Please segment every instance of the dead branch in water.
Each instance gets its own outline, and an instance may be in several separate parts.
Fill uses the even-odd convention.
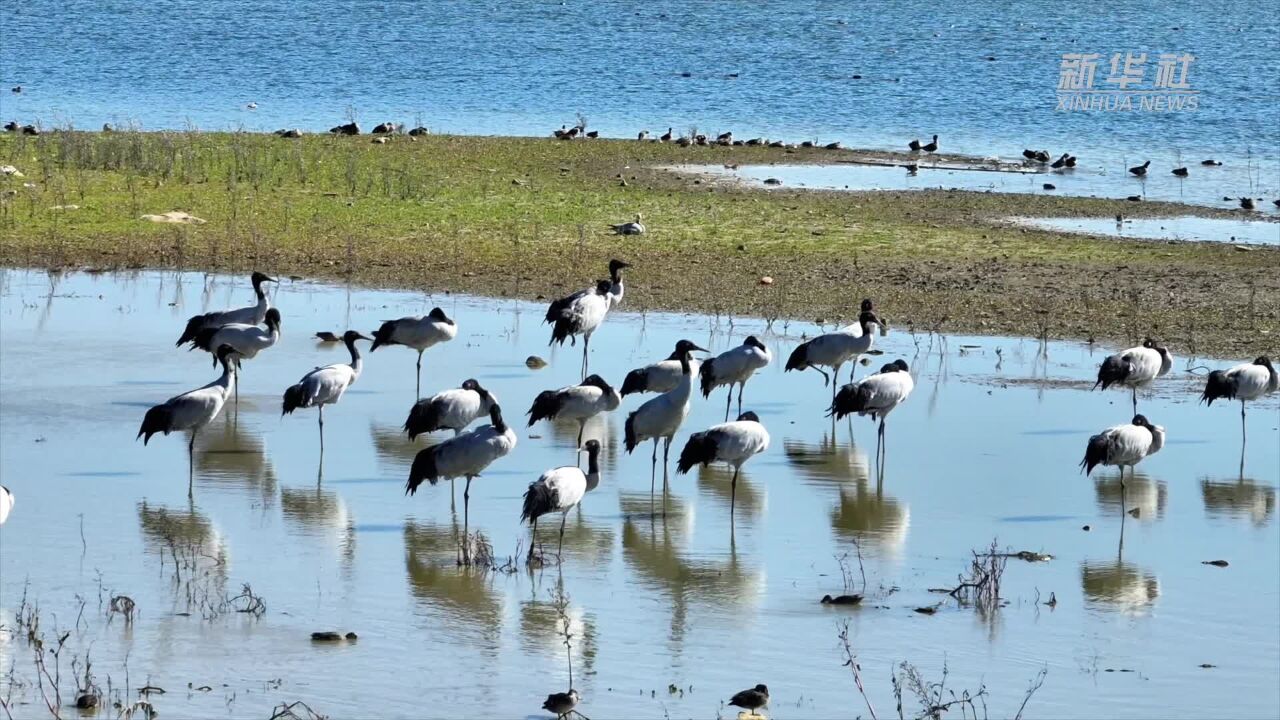
[[[268,720],[327,720],[327,716],[318,713],[303,701],[296,701],[292,703],[283,703],[275,707],[274,711]]]
[[[877,719],[876,713],[870,699],[867,695],[861,679],[860,668],[856,655],[853,650],[849,636],[849,620],[844,620],[838,625],[840,629],[838,636],[841,643],[845,660],[843,665],[850,668],[856,686],[866,705],[873,720]]]

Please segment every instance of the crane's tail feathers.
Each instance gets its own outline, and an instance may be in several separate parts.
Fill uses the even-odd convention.
[[[677,464],[677,474],[685,474],[697,464],[706,465],[715,460],[717,447],[715,438],[710,432],[699,432],[690,436],[679,457]]]
[[[144,446],[148,444],[150,438],[157,433],[162,433],[166,435],[171,431],[172,415],[171,408],[166,404],[151,407],[146,413],[135,440],[139,437],[144,438]]]
[[[528,412],[529,417],[528,426],[532,426],[537,422],[544,419],[554,419],[559,410],[558,396],[556,391],[546,390],[538,394]]]
[[[801,344],[793,351],[789,357],[784,371],[799,370],[804,370],[809,366],[807,360],[808,342]]]
[[[1106,462],[1108,453],[1108,443],[1107,438],[1103,435],[1095,435],[1090,438],[1084,457],[1081,462],[1080,466],[1086,476],[1090,474],[1095,467]]]
[[[185,344],[194,340],[201,329],[205,327],[207,314],[202,314],[191,317],[188,321],[183,332],[175,344],[175,347],[180,347]]]
[[[212,353],[216,348],[212,345],[215,333],[220,329],[215,327],[203,327],[196,332],[195,336],[191,341],[190,350],[198,349]]]
[[[632,412],[628,416],[624,424],[624,442],[626,451],[630,454],[638,444],[638,440],[635,432],[634,423],[636,412]]]
[[[558,320],[569,303],[567,299],[556,299],[549,304],[548,309],[544,317],[544,323],[553,324]]]
[[[554,320],[552,336],[550,344],[558,344],[562,345],[571,335],[576,334],[578,327],[578,323],[562,314]]]
[[[522,522],[531,522],[543,515],[552,512],[556,508],[558,501],[555,491],[544,482],[538,481],[530,484],[524,496],[522,514],[520,518]]]
[[[1224,371],[1216,370],[1211,372],[1207,378],[1205,388],[1200,397],[1200,401],[1210,406],[1215,399],[1235,399],[1236,390],[1234,384]]]
[[[838,419],[843,419],[845,416],[866,411],[869,403],[871,393],[868,388],[856,384],[842,387],[837,393],[834,401],[828,410],[827,416],[833,415]]]
[[[711,358],[703,362],[699,370],[701,391],[704,397],[709,397],[710,393],[716,388],[715,375],[715,359]]]
[[[369,350],[372,352],[382,346],[398,344],[392,338],[396,325],[396,321],[386,321],[374,332],[374,339]]]
[[[413,461],[406,487],[406,495],[414,495],[424,479],[434,486],[439,480],[436,458],[439,445],[433,445],[418,452]]]
[[[1106,358],[1100,366],[1096,382],[1093,389],[1100,387],[1104,390],[1108,389],[1111,385],[1123,382],[1128,375],[1129,369],[1128,365],[1121,357],[1112,355]]]
[[[282,415],[290,414],[295,410],[304,406],[304,392],[302,383],[298,383],[286,389],[283,394],[282,403]]]
[[[403,430],[407,433],[409,440],[414,440],[418,435],[433,432],[439,429],[439,410],[430,399],[422,399],[413,405],[403,426]]]
[[[631,370],[626,376],[620,389],[620,396],[624,397],[632,393],[639,393],[645,391],[647,383],[647,373],[645,369],[640,368]]]

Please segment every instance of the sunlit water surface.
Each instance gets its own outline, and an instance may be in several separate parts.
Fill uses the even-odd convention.
[[[1103,349],[1009,338],[933,338],[893,333],[882,339],[886,357],[906,357],[918,380],[914,396],[890,418],[885,475],[874,475],[874,426],[823,418],[828,393],[815,373],[785,374],[780,360],[750,381],[745,398],[773,434],[771,449],[748,465],[738,488],[736,522],[729,523],[729,474],[720,467],[671,478],[669,496],[650,497],[648,452],[621,452],[622,411],[587,427],[605,445],[603,482],[569,518],[562,566],[508,574],[457,569],[450,537],[461,521],[446,483],[405,498],[403,484],[416,449],[398,430],[413,399],[414,353],[396,347],[368,356],[364,376],[326,417],[327,449],[320,466],[314,412],[279,418],[279,393],[315,365],[343,360],[344,351],[311,340],[313,330],[372,329],[381,320],[442,306],[460,323],[459,337],[425,356],[424,393],[476,377],[499,397],[520,437],[519,447],[473,485],[471,519],[503,557],[528,538],[518,519],[523,489],[546,468],[573,462],[574,426],[523,426],[521,418],[537,391],[577,380],[577,348],[547,351],[539,304],[286,282],[273,294],[284,315],[284,339],[245,367],[239,409],[219,417],[197,442],[194,503],[188,503],[186,446],[178,436],[133,441],[145,407],[213,379],[208,356],[172,347],[187,315],[249,302],[245,279],[170,273],[50,276],[12,269],[0,275],[0,459],[17,507],[0,532],[0,621],[12,632],[22,598],[39,603],[45,635],[70,629],[69,646],[92,649],[93,670],[104,687],[154,685],[168,690],[151,698],[164,717],[266,717],[276,703],[301,699],[327,715],[534,717],[544,696],[569,684],[552,592],[568,595],[575,683],[590,717],[712,717],[732,692],[765,681],[778,718],[866,715],[836,641],[839,622],[847,619],[869,697],[883,717],[894,709],[890,672],[904,660],[957,689],[987,686],[992,715],[1011,716],[1040,668],[1048,675],[1027,709],[1030,717],[1275,716],[1280,665],[1280,540],[1275,515],[1280,459],[1277,402],[1252,405],[1243,474],[1237,406],[1199,407],[1185,357],[1139,408],[1171,433],[1168,447],[1142,464],[1127,496],[1138,515],[1121,523],[1120,490],[1114,470],[1085,479],[1076,466],[1090,433],[1130,418],[1127,394],[1085,392]],[[595,338],[591,369],[619,384],[627,369],[664,356],[681,336],[718,351],[755,332],[783,359],[813,326],[623,312],[612,316]],[[1001,548],[1052,553],[1049,563],[1008,562],[1002,593],[1010,604],[985,616],[928,589],[953,585],[972,555],[996,537]],[[208,575],[195,585],[232,596],[247,582],[268,604],[261,619],[234,612],[206,621],[174,577],[167,537],[199,550]],[[869,595],[861,607],[826,607],[818,599],[843,588],[835,556],[852,550],[859,537]],[[33,681],[32,650],[18,634],[0,633],[0,667]],[[697,401],[676,443],[723,417],[723,390]],[[129,594],[140,609],[134,624],[107,620],[102,596]],[[47,714],[33,685],[14,690],[15,717]],[[355,643],[314,644],[311,631],[358,632]],[[551,367],[531,372],[523,362],[531,353],[548,357]],[[64,657],[64,702],[72,694]],[[913,609],[942,603],[932,617]],[[541,539],[554,544],[554,521]]]

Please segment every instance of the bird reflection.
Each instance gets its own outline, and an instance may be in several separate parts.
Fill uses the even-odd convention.
[[[551,595],[544,592],[539,594],[535,588],[534,597],[521,603],[519,611],[520,633],[522,649],[527,654],[539,654],[549,661],[563,662],[565,657],[564,638],[564,623]],[[570,605],[565,609],[572,646],[574,677],[594,675],[595,660],[598,653],[598,632],[595,615],[586,612],[582,605],[574,603],[570,597]],[[557,586],[563,592],[563,579],[557,576]]]
[[[1255,480],[1246,478],[1217,480],[1212,480],[1206,477],[1200,480],[1200,487],[1207,516],[1235,519],[1247,519],[1255,525],[1260,527],[1266,525],[1275,513],[1277,489],[1267,484],[1260,484]]]
[[[607,414],[602,413],[587,420],[583,430],[583,442],[590,439],[598,439],[604,451],[611,444],[616,455],[617,440],[614,436],[612,425]],[[555,440],[557,445],[577,449],[578,422],[573,420],[558,419],[546,423],[548,433]],[[608,461],[615,460],[606,453],[602,455],[602,460]]]
[[[1135,613],[1144,613],[1155,601],[1161,592],[1157,577],[1117,557],[1115,561],[1084,561],[1081,566],[1081,582],[1086,602],[1089,606]]]
[[[446,439],[444,435],[434,439],[427,435],[426,443],[410,441],[403,430],[399,425],[379,425],[370,423],[370,434],[378,460],[382,465],[380,471],[389,474],[407,474],[418,452],[423,449]]]
[[[813,443],[797,438],[786,438],[783,442],[784,453],[787,460],[806,483],[814,486],[827,488],[843,485],[853,480],[864,485],[870,479],[868,456],[853,443],[850,430],[850,440],[841,443],[837,438],[837,429],[824,430],[820,442]]]
[[[878,547],[891,552],[899,550],[905,542],[910,522],[909,508],[898,500],[883,493],[882,488],[871,489],[869,481],[858,481],[854,488],[842,488],[839,493],[839,503],[831,510],[830,519],[833,530],[840,537],[856,540],[865,547]]]
[[[281,507],[286,526],[292,526],[299,535],[334,539],[343,558],[347,561],[354,559],[355,543],[355,522],[345,502],[336,492],[325,490],[318,485],[313,488],[281,488]]]
[[[223,538],[211,521],[192,507],[184,509],[175,509],[151,505],[144,501],[138,504],[138,519],[145,547],[149,551],[163,556],[167,553],[171,559],[175,550],[187,560],[198,560],[202,558],[224,571],[227,564],[227,552]]]
[[[404,528],[405,560],[410,591],[415,599],[428,607],[434,631],[451,636],[458,641],[480,642],[485,649],[496,651],[499,647],[503,616],[501,599],[494,593],[492,585],[494,574],[482,569],[456,565],[457,547],[455,538],[462,533],[456,523],[449,527],[407,521]]]
[[[729,465],[714,464],[698,468],[697,483],[699,490],[704,494],[717,498],[722,501],[726,508],[730,506],[733,493],[732,479],[734,474],[733,467]],[[756,485],[752,484],[748,473],[742,472],[738,479],[735,502],[738,513],[750,517],[758,515],[764,504],[764,495]]]
[[[705,559],[693,559],[681,554],[679,547],[689,531],[689,524],[671,523],[647,514],[648,494],[622,498],[624,514],[629,506],[644,508],[643,514],[627,514],[623,522],[622,535],[623,557],[642,585],[654,588],[670,597],[672,617],[669,640],[677,644],[682,643],[686,635],[691,607],[696,606],[714,611],[727,606],[730,612],[740,613],[742,605],[755,602],[763,590],[764,574],[740,562],[732,542],[727,556],[709,556]],[[672,497],[668,518],[686,517],[678,499]]]
[[[593,523],[577,511],[571,511],[566,519],[564,539],[562,551],[563,556],[574,559],[575,563],[585,563],[589,565],[597,565],[606,562],[611,558],[615,534],[612,526]],[[544,523],[538,533],[538,543],[548,553],[548,557],[554,558],[554,552],[559,541],[559,522]],[[588,493],[593,490],[589,486]]]
[[[1094,486],[1097,504],[1101,515],[1113,517],[1122,512],[1128,512],[1132,515],[1136,509],[1136,518],[1148,520],[1163,519],[1166,510],[1168,499],[1167,485],[1162,481],[1157,481],[1142,473],[1133,473],[1124,481],[1123,498],[1127,505],[1122,511],[1120,507],[1122,498],[1122,489],[1119,475],[1094,478]]]
[[[258,427],[225,412],[196,436],[195,469],[203,483],[236,485],[247,491],[257,492],[265,507],[274,503],[276,488],[276,475],[265,451]]]

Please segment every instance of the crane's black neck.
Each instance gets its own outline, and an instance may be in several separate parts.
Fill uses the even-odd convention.
[[[600,471],[598,462],[599,448],[597,445],[588,450],[588,475],[598,475]]]
[[[353,365],[359,362],[361,358],[360,352],[355,344],[357,338],[350,338],[343,340],[351,356],[351,362]]]
[[[684,351],[678,353],[681,366],[682,374],[686,376],[691,375],[690,356],[688,351]]]

